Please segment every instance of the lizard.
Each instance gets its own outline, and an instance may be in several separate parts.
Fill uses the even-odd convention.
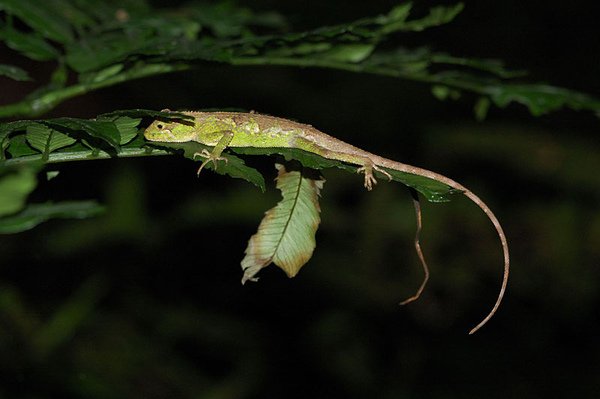
[[[479,207],[493,224],[501,243],[503,253],[504,267],[502,284],[493,308],[482,321],[470,330],[469,334],[473,334],[489,321],[501,304],[508,282],[510,259],[507,239],[499,221],[488,205],[470,190],[457,182],[443,175],[421,168],[388,159],[358,148],[325,133],[310,125],[282,118],[251,112],[214,112],[184,111],[179,113],[192,117],[184,121],[155,120],[144,131],[145,138],[150,141],[165,142],[196,142],[213,148],[212,151],[204,150],[193,155],[205,158],[198,170],[198,175],[210,161],[216,168],[218,161],[228,162],[221,154],[227,147],[282,148],[300,149],[328,159],[339,161],[357,166],[357,173],[364,173],[364,187],[370,191],[377,182],[373,172],[377,171],[392,181],[392,177],[385,169],[411,174],[438,181],[462,193]],[[405,304],[417,296],[401,303]]]

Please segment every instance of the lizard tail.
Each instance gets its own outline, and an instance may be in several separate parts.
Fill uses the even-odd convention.
[[[464,195],[472,201],[483,211],[494,226],[500,240],[503,252],[504,264],[503,278],[501,287],[495,303],[492,309],[482,321],[470,330],[469,334],[475,333],[493,317],[500,305],[504,296],[507,287],[510,267],[510,258],[508,244],[503,228],[495,215],[485,202],[468,189],[457,182],[447,177],[431,171],[397,162],[380,157],[369,155],[375,159],[375,165],[394,170],[425,177],[445,184],[452,188],[462,191]]]
[[[418,299],[424,290],[429,278],[429,269],[420,244],[420,236],[422,229],[422,216],[421,207],[417,191],[413,188],[409,188],[413,200],[413,204],[415,212],[417,226],[414,241],[414,245],[424,273],[423,279],[416,293],[401,302],[400,305],[405,305]]]
[[[498,309],[503,298],[507,287],[510,267],[510,259],[507,239],[501,225],[495,215],[487,205],[477,196],[469,190],[459,185],[456,188],[464,190],[464,195],[470,199],[482,209],[494,226],[500,239],[504,258],[504,268],[502,284],[496,301],[492,309],[482,321],[470,330],[469,334],[473,334],[477,331],[491,319]]]

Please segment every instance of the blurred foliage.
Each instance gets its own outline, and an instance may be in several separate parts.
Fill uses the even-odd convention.
[[[593,88],[593,38],[598,25],[585,28],[581,22],[590,12],[569,14],[571,3],[550,3],[524,14],[525,2],[486,3],[491,11],[471,25],[463,20],[424,37],[419,29],[454,18],[461,7],[445,7],[404,19],[406,4],[380,17],[362,19],[354,23],[294,33],[290,22],[275,12],[255,12],[228,2],[185,4],[178,8],[152,8],[140,1],[100,2],[74,1],[23,2],[0,0],[0,38],[9,48],[0,48],[0,76],[17,80],[11,87],[36,88],[50,66],[49,81],[19,102],[1,107],[3,117],[35,116],[68,99],[91,93],[64,104],[75,114],[78,104],[89,115],[105,115],[102,121],[65,117],[1,123],[3,164],[0,197],[6,222],[36,224],[45,219],[97,216],[86,220],[51,220],[31,230],[0,236],[0,398],[364,398],[597,397],[599,382],[600,225],[597,135],[597,118],[564,110],[532,121],[513,107],[500,111],[489,107],[516,101],[538,115],[563,107],[597,110],[597,99],[571,91],[523,81],[523,76],[494,62],[452,56],[419,47],[439,34],[454,38],[461,51],[479,40],[486,44],[465,53],[486,54],[508,30],[524,35],[517,22],[525,19],[527,37],[505,37],[506,48],[527,56],[521,65],[544,65],[550,78],[569,83],[587,75]],[[380,184],[375,192],[365,196],[358,176],[326,170],[327,189],[321,203],[323,217],[314,258],[292,282],[276,271],[264,269],[260,285],[239,286],[239,255],[265,209],[278,201],[273,189],[264,194],[245,183],[206,174],[199,183],[189,162],[179,157],[103,160],[116,157],[141,156],[132,128],[139,118],[153,117],[137,113],[101,114],[115,108],[114,102],[134,107],[156,108],[177,103],[201,108],[221,103],[297,115],[353,143],[457,177],[497,208],[511,242],[514,266],[506,302],[492,323],[479,334],[468,338],[465,332],[494,298],[498,282],[498,245],[486,219],[466,200],[445,205],[424,204],[423,246],[432,270],[431,286],[417,303],[398,309],[397,302],[414,291],[422,276],[412,248],[414,217],[410,202],[395,185]],[[466,92],[476,93],[475,113],[486,124],[473,124],[464,101],[433,102],[420,86],[368,74],[425,82],[439,100],[473,100]],[[304,15],[315,27],[357,4],[342,2],[329,5],[328,14]],[[246,164],[268,176],[273,161],[244,156]],[[581,45],[579,58],[572,59],[578,48],[547,40],[559,31]],[[126,81],[173,71],[185,72],[97,91]],[[92,158],[97,161],[65,165],[53,157]],[[362,2],[358,9],[383,12],[389,5]],[[270,65],[321,67],[329,70],[283,70]],[[264,74],[256,68],[210,68],[227,64],[265,66]],[[550,52],[564,63],[545,61]],[[398,37],[410,48],[396,49]],[[362,72],[349,77],[335,70]],[[50,172],[40,175],[44,160]],[[482,29],[469,37],[472,25]],[[296,2],[299,11],[309,4]]]
[[[280,65],[329,68],[389,76],[434,84],[438,95],[445,89],[457,95],[462,91],[473,92],[501,107],[513,102],[525,104],[533,115],[539,115],[565,107],[580,109],[600,110],[600,101],[584,94],[543,84],[514,83],[513,79],[523,75],[522,71],[508,71],[500,61],[464,58],[432,51],[424,47],[412,49],[379,45],[399,32],[418,32],[450,22],[463,10],[462,2],[452,6],[436,6],[421,18],[409,18],[412,6],[409,2],[395,7],[388,13],[340,25],[323,27],[304,32],[288,33],[289,27],[284,18],[274,12],[256,13],[228,2],[206,3],[196,2],[169,9],[152,8],[144,0],[102,1],[59,0],[41,3],[33,0],[1,0],[0,5],[1,16],[0,39],[16,52],[36,62],[53,60],[58,64],[50,82],[31,93],[19,102],[0,106],[0,117],[35,116],[46,112],[67,99],[133,79],[188,69],[203,63],[222,63],[236,65]],[[14,65],[1,64],[0,74],[16,80],[30,80],[27,72]],[[68,78],[73,73],[76,79]]]

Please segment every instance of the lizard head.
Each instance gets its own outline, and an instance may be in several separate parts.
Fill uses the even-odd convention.
[[[144,135],[146,139],[151,141],[172,142],[186,142],[194,140],[196,135],[194,123],[186,124],[179,122],[171,122],[156,120],[145,130]]]

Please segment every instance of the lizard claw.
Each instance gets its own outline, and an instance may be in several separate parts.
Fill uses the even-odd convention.
[[[373,174],[373,165],[365,165],[363,166],[358,168],[356,172],[359,173],[364,173],[365,176],[364,181],[364,186],[368,191],[372,190],[373,185],[377,184],[377,180],[375,178]]]
[[[374,177],[373,170],[377,171],[384,175],[391,181],[392,177],[388,172],[381,168],[373,164],[366,164],[356,170],[357,173],[365,173],[364,186],[369,192],[377,182],[376,178]]]
[[[202,162],[202,163],[197,172],[198,177],[199,176],[203,168],[210,162],[212,162],[216,171],[217,167],[217,161],[225,161],[225,163],[228,163],[228,159],[223,157],[217,156],[214,155],[204,148],[201,152],[197,152],[192,155],[194,159],[198,156],[206,158],[206,160]]]

